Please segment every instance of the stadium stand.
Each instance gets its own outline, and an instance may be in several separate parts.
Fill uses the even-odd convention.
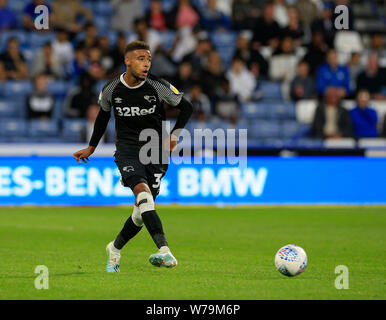
[[[122,52],[117,45],[119,33],[111,28],[115,12],[110,0],[80,1],[81,5],[91,10],[98,35],[95,43],[87,44],[84,27],[87,21],[79,20],[80,31],[67,30],[74,53],[74,58],[64,66],[65,73],[63,77],[52,74],[48,62],[45,73],[51,77],[46,90],[54,97],[54,109],[50,119],[26,119],[26,99],[33,89],[33,77],[30,71],[37,53],[45,44],[56,41],[59,28],[53,23],[47,31],[28,30],[22,25],[25,6],[32,1],[12,0],[6,4],[16,15],[18,23],[17,28],[0,28],[0,142],[23,142],[31,140],[39,142],[86,142],[87,119],[69,119],[64,117],[64,104],[70,91],[79,84],[79,75],[86,72],[92,77],[94,94],[98,94],[106,82],[123,71]],[[249,147],[271,148],[290,146],[296,148],[349,148],[386,147],[383,137],[368,139],[333,139],[319,140],[309,136],[316,108],[321,98],[292,101],[288,93],[289,80],[284,78],[280,81],[272,81],[264,68],[263,61],[268,64],[280,51],[281,37],[268,44],[255,43],[253,36],[248,39],[250,52],[242,57],[248,70],[254,75],[257,85],[251,99],[247,101],[239,101],[239,117],[233,121],[222,118],[214,112],[215,96],[218,90],[209,93],[213,111],[211,117],[204,122],[192,120],[186,128],[191,131],[195,128],[248,128]],[[372,96],[369,105],[377,111],[380,134],[383,120],[386,114],[386,31],[386,6],[384,1],[372,0],[344,1],[353,13],[354,22],[352,29],[341,31],[333,30],[334,38],[332,44],[339,54],[339,62],[348,65],[352,53],[360,54],[360,63],[359,70],[367,70],[366,56],[372,52],[378,55],[380,70],[385,80],[381,91]],[[219,76],[225,77],[238,48],[238,39],[241,31],[248,29],[251,35],[262,30],[253,30],[251,16],[246,16],[244,25],[232,25],[230,30],[220,28],[210,32],[202,28],[199,22],[191,33],[185,35],[190,39],[184,39],[196,44],[203,39],[209,39],[213,50],[217,51],[221,59],[223,70]],[[158,37],[154,43],[161,43],[153,52],[154,62],[172,66],[166,74],[156,74],[171,81],[170,72],[176,74],[179,61],[173,61],[173,53],[180,39],[179,26],[174,29],[170,28],[168,20],[166,30],[152,33]],[[303,35],[296,44],[292,53],[298,63],[307,55],[312,33],[319,32],[325,35],[327,30],[314,29],[316,24],[306,22],[300,13],[299,17]],[[20,52],[29,70],[27,80],[14,77],[12,72],[18,65],[7,52],[8,41],[13,38],[18,39]],[[193,67],[192,80],[200,82],[205,93],[205,79],[206,62],[209,52],[203,52],[197,69]],[[162,0],[162,7],[169,21],[171,12],[178,9],[176,0]],[[348,110],[356,107],[355,92],[361,88],[354,88],[354,94],[342,98],[341,105]],[[206,10],[207,0],[190,0],[191,4],[200,15]],[[114,121],[112,120],[107,128],[106,142],[114,142]],[[242,6],[242,1],[228,1],[232,3],[230,19],[234,19],[234,15]],[[151,0],[144,0],[140,9],[143,18],[150,7]],[[321,5],[327,2],[332,3],[331,20],[334,16],[332,9],[340,1],[309,0]],[[135,28],[124,31],[123,35],[128,39],[137,34]],[[190,60],[194,66],[197,61],[191,60],[192,49],[184,53],[183,61]],[[102,48],[100,39],[104,35],[108,40],[108,48]],[[286,1],[287,8],[296,7],[296,0]],[[290,27],[282,29],[283,34],[293,34]],[[325,52],[319,53],[324,56],[328,46],[326,35],[324,40]],[[44,3],[51,6],[57,1],[51,0]],[[259,1],[269,6],[271,1]],[[257,12],[263,12],[263,8],[259,6]],[[321,6],[317,15],[322,16]],[[218,10],[223,10],[223,6],[218,6]],[[296,88],[300,93],[303,88]],[[91,49],[96,47],[94,54]]]

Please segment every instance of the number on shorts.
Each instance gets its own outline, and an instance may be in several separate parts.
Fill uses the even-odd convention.
[[[155,180],[155,184],[152,185],[153,188],[159,188],[161,181],[162,173],[156,173],[155,175],[154,173]]]

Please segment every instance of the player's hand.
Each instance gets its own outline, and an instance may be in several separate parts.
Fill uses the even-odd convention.
[[[87,147],[89,148],[83,149],[78,151],[73,154],[74,158],[76,159],[79,164],[81,164],[80,160],[81,160],[85,163],[87,163],[89,160],[89,156],[95,151],[95,147],[91,146]]]
[[[167,151],[173,151],[177,148],[177,144],[178,138],[176,135],[172,134],[170,134],[169,137],[170,138],[166,140],[165,147]]]

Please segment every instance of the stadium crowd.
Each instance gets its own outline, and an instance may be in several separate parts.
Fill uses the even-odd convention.
[[[97,98],[104,83],[124,72],[123,53],[127,42],[138,39],[149,42],[153,56],[152,73],[168,80],[191,100],[195,108],[193,126],[202,123],[209,126],[248,127],[251,141],[312,137],[319,139],[347,137],[357,138],[386,136],[386,110],[382,113],[372,107],[373,101],[386,105],[386,46],[382,29],[364,35],[355,30],[355,15],[349,0],[322,1],[318,0],[147,0],[108,0],[91,1],[57,0],[10,1],[0,0],[0,119],[0,139],[21,141],[19,123],[14,129],[14,135],[4,133],[11,119],[26,117],[25,136],[30,138],[35,129],[42,132],[40,140],[57,137],[58,130],[64,133],[59,138],[68,141],[87,141],[98,111]],[[335,19],[339,15],[333,11],[336,5],[345,5],[348,9],[349,30],[341,31],[335,28]],[[37,5],[47,5],[50,17],[48,30],[36,30],[35,21],[39,14],[34,12]],[[313,101],[312,119],[305,123],[298,120],[298,102]],[[110,130],[106,135],[107,141],[114,141]],[[348,109],[344,101],[355,101]],[[175,116],[174,110],[169,110],[169,116]]]

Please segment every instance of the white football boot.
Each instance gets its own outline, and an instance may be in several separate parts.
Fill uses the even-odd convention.
[[[164,266],[162,267],[170,268],[174,268],[178,263],[176,259],[172,254],[169,248],[165,246],[162,246],[157,253],[153,254],[149,257],[149,262],[153,265],[159,267]]]
[[[119,272],[120,270],[120,259],[121,255],[120,254],[120,250],[116,249],[113,244],[114,244],[114,241],[112,241],[106,246],[106,250],[108,257],[106,268],[106,271],[110,273],[113,272]]]

